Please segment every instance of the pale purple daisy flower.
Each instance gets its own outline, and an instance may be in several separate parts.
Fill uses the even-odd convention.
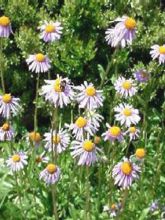
[[[77,120],[73,123],[69,125],[65,125],[70,128],[68,129],[71,130],[73,135],[76,139],[77,140],[83,140],[84,138],[84,132],[86,132],[91,136],[93,136],[96,130],[89,120],[88,121],[86,117],[81,117],[81,116],[77,118]]]
[[[8,122],[7,122],[3,124],[1,128],[0,126],[0,141],[7,141],[5,140],[10,141],[14,138],[14,132],[12,128]]]
[[[119,142],[123,141],[124,137],[123,139],[123,134],[120,128],[121,127],[115,126],[110,126],[107,122],[106,125],[108,128],[108,130],[104,133],[102,135],[105,141],[107,140],[111,140],[109,141],[114,142],[116,140],[120,141]]]
[[[47,164],[49,160],[50,159],[46,156],[45,155],[46,152],[44,152],[41,154],[36,156],[35,161],[38,165],[41,165],[41,163],[46,163]]]
[[[70,137],[67,131],[68,130],[61,129],[57,132],[55,131],[47,133],[44,134],[45,139],[43,140],[46,142],[45,147],[45,149],[49,151],[49,152],[52,151],[52,146],[51,146],[53,143],[53,150],[55,150],[55,146],[57,150],[57,154],[58,152],[59,154],[64,151],[65,151],[68,146],[70,141]],[[52,139],[54,140],[51,140]]]
[[[96,112],[95,110],[91,111],[89,111],[91,110],[87,111],[86,116],[87,114],[87,120],[92,124],[96,131],[98,131],[99,127],[100,127],[100,123],[103,121],[104,117]]]
[[[94,109],[98,108],[103,105],[103,101],[102,90],[96,90],[92,83],[90,83],[88,84],[85,80],[84,84],[82,84],[79,86],[74,86],[75,90],[77,90],[77,94],[76,99],[79,104],[79,108],[86,108],[91,110]]]
[[[0,113],[2,116],[3,117],[8,119],[13,115],[15,116],[18,112],[20,110],[20,106],[19,103],[20,99],[18,98],[13,97],[11,94],[5,94],[1,96],[0,97]]]
[[[39,147],[41,143],[42,139],[42,137],[40,133],[35,131],[32,131],[27,134],[27,138],[26,139],[28,144],[32,145],[33,147],[36,146],[34,147]]]
[[[128,134],[130,138],[130,140],[134,140],[139,137],[140,131],[139,129],[134,126],[130,126],[132,127],[129,127],[127,131],[125,133],[126,136]]]
[[[71,146],[71,150],[72,150],[71,154],[73,157],[74,158],[78,158],[78,165],[85,165],[90,166],[92,165],[100,159],[99,154],[99,153],[103,152],[90,140],[87,140],[87,139],[83,141],[73,141]]]
[[[157,45],[153,45],[151,48],[152,50],[150,52],[151,56],[154,60],[157,59],[159,60],[159,64],[164,64],[165,62],[165,44],[161,46]]]
[[[60,176],[60,168],[56,165],[52,163],[49,163],[46,168],[42,171],[41,171],[40,175],[40,179],[43,179],[44,180],[46,184],[53,184],[55,183],[59,180]]]
[[[69,79],[67,78],[63,78],[58,75],[56,80],[45,80],[45,82],[47,85],[42,86],[41,92],[40,94],[44,96],[46,100],[47,100],[54,104],[55,107],[59,107],[62,108],[70,103],[74,96],[74,92],[73,92],[71,84]]]
[[[29,55],[29,56],[26,60],[27,63],[29,67],[29,71],[35,72],[36,73],[40,73],[47,72],[50,68],[51,67],[49,58],[45,55],[41,53],[37,53],[39,54]]]
[[[136,94],[137,90],[137,89],[133,80],[131,79],[125,79],[125,78],[121,76],[121,77],[118,78],[114,84],[115,88],[116,91],[122,96],[126,98],[129,96],[130,97],[131,97]]]
[[[138,109],[134,109],[132,105],[127,104],[123,103],[124,104],[118,104],[120,105],[116,107],[115,106],[114,111],[117,112],[115,115],[116,120],[120,122],[121,126],[122,125],[124,124],[126,127],[130,127],[131,124],[135,124],[136,125],[140,120],[139,111]]]
[[[159,209],[159,204],[158,200],[153,201],[150,205],[149,208],[150,213],[151,212],[154,212]]]
[[[52,42],[60,39],[62,32],[63,27],[62,27],[60,22],[56,21],[57,22],[49,21],[51,22],[44,21],[44,24],[39,27],[40,31],[41,31],[40,38],[44,40],[46,42]]]
[[[139,178],[139,174],[141,171],[140,167],[126,158],[125,157],[123,162],[120,162],[116,165],[114,167],[112,171],[112,177],[113,177],[115,181],[115,185],[117,185],[124,189],[129,188],[132,184],[133,180],[137,179]]]
[[[3,16],[1,16],[0,19],[0,37],[8,38],[9,36],[12,32],[11,24],[10,21],[9,17]]]
[[[113,217],[112,218],[117,216],[121,210],[122,208],[121,203],[116,203],[118,204],[113,204],[109,207],[108,205],[104,206],[103,209],[104,212],[109,212],[107,213],[111,216],[109,217]]]
[[[116,27],[107,29],[105,33],[106,35],[105,40],[106,38],[107,43],[113,47],[118,47],[116,46],[121,45],[121,47],[125,47],[127,43],[129,45],[130,45],[135,37],[136,29],[136,22],[133,18],[125,16],[123,16],[123,17],[115,19],[114,22],[119,22],[114,26]]]
[[[17,153],[16,153],[9,158],[6,162],[8,167],[9,167],[12,172],[16,172],[24,168],[25,165],[27,165],[27,155],[23,152],[19,152]]]
[[[133,74],[135,78],[138,82],[147,82],[149,79],[150,74],[145,70],[142,69],[137,71]]]

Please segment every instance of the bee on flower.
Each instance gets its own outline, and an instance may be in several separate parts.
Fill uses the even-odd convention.
[[[20,152],[16,153],[13,155],[6,161],[7,165],[12,172],[16,172],[22,170],[20,169],[24,169],[24,168],[27,164],[27,155],[23,152]]]
[[[117,23],[115,26],[115,27],[107,29],[105,33],[106,35],[105,39],[109,45],[113,46],[111,47],[116,47],[120,44],[123,49],[126,45],[128,45],[132,44],[133,39],[135,38],[136,30],[137,23],[136,22],[133,18],[127,16],[123,16],[123,17],[115,19],[114,22],[118,22]]]
[[[76,86],[74,87],[77,92],[76,99],[79,105],[79,108],[86,108],[90,110],[92,110],[101,107],[103,104],[103,99],[102,90],[96,90],[96,89],[92,83],[90,83],[88,84],[85,80],[84,84],[80,85],[81,86]]]
[[[89,139],[86,139],[82,141],[73,141],[71,145],[71,154],[73,157],[74,158],[78,158],[78,165],[83,165],[90,166],[92,165],[100,159],[99,153],[103,153],[102,152],[96,145],[93,141]]]
[[[19,103],[20,99],[18,98],[13,97],[10,93],[7,93],[1,96],[0,97],[0,113],[4,118],[9,119],[13,114],[13,116],[17,115],[18,111],[19,113],[20,107]]]
[[[9,36],[12,32],[11,23],[9,17],[5,16],[1,16],[0,19],[0,37],[6,38],[10,37]]]
[[[133,80],[131,79],[125,79],[125,78],[121,76],[121,77],[118,78],[114,84],[116,92],[117,91],[122,97],[126,97],[125,98],[134,96],[136,94],[137,90],[136,86]]]
[[[119,214],[122,209],[121,203],[117,203],[116,205],[115,203],[111,205],[112,206],[107,205],[103,207],[103,211],[105,212],[109,212],[107,213],[109,214],[111,218],[115,217]]]
[[[158,59],[159,60],[159,64],[164,64],[165,62],[165,44],[161,46],[157,45],[153,45],[151,48],[150,54],[153,59],[153,60]]]
[[[70,128],[68,129],[71,130],[73,135],[74,136],[76,140],[83,140],[84,138],[84,133],[86,132],[91,136],[93,136],[96,130],[89,120],[88,121],[86,117],[83,117],[81,116],[77,118],[75,122],[69,125],[65,125]]]
[[[50,185],[55,183],[59,180],[60,176],[60,168],[56,165],[52,163],[49,163],[44,170],[40,172],[40,179],[43,179],[44,180],[46,184]]]
[[[61,37],[63,27],[62,27],[60,22],[56,21],[57,22],[49,21],[51,22],[45,21],[44,22],[39,28],[41,32],[40,37],[42,39],[46,42],[52,42],[60,39]]]
[[[45,145],[45,149],[49,151],[49,152],[52,151],[52,146],[54,151],[55,151],[55,146],[58,154],[59,152],[59,154],[66,150],[66,149],[68,146],[70,141],[70,137],[67,131],[63,129],[60,129],[58,132],[56,131],[51,132],[47,133],[44,134],[45,140],[44,138]]]
[[[42,138],[40,133],[35,131],[33,131],[29,133],[27,138],[28,140],[33,146],[38,147],[40,145]]]
[[[115,107],[114,110],[116,112],[115,116],[116,120],[120,122],[121,125],[125,125],[126,127],[130,127],[132,123],[133,124],[137,125],[136,124],[140,121],[139,111],[138,109],[134,109],[132,105],[127,104],[123,103],[124,104],[119,104],[119,106]]]
[[[124,189],[129,188],[132,184],[134,180],[139,178],[139,174],[141,171],[140,167],[126,158],[124,158],[124,161],[120,162],[116,165],[114,167],[112,171],[112,177],[113,177],[115,181],[115,185],[117,185]]]
[[[129,127],[127,131],[125,133],[126,136],[128,134],[130,138],[130,141],[134,140],[138,138],[140,133],[140,130],[134,126],[130,126],[132,127]]]
[[[27,59],[26,60],[27,63],[29,67],[29,71],[31,71],[37,73],[41,73],[46,72],[50,69],[51,65],[50,66],[50,61],[47,55],[45,55],[42,53],[36,53],[38,54],[29,55]]]
[[[70,103],[74,96],[74,92],[73,92],[71,84],[69,79],[67,78],[63,78],[58,75],[57,74],[57,78],[54,80],[45,80],[46,85],[42,86],[41,92],[40,94],[44,96],[47,101],[49,101],[54,104],[55,107],[59,107],[62,108]]]
[[[115,126],[110,126],[107,122],[106,125],[108,129],[105,133],[102,134],[103,137],[105,141],[110,140],[108,141],[115,142],[113,141],[118,140],[120,142],[124,140],[123,136],[123,132],[122,132],[120,127],[113,125]]]
[[[150,74],[145,70],[141,69],[137,71],[133,74],[135,78],[138,82],[143,82],[141,83],[146,82],[149,80]]]
[[[10,141],[14,138],[14,132],[12,128],[8,122],[5,122],[0,128],[0,141],[7,141],[5,140]]]

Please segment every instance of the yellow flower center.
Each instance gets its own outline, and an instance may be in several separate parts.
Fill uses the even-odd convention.
[[[141,159],[145,157],[145,149],[143,148],[138,148],[135,153],[136,157],[140,158]]]
[[[39,54],[36,54],[36,60],[39,62],[43,62],[45,60],[45,56],[41,53],[37,53]]]
[[[54,88],[55,92],[62,92],[61,87],[61,80],[59,78],[55,80]]]
[[[53,143],[55,144],[59,144],[61,140],[60,136],[58,135],[54,135],[53,138]]]
[[[125,26],[126,28],[131,30],[135,28],[136,26],[136,21],[132,18],[127,18],[125,21]]]
[[[132,114],[132,110],[128,108],[126,108],[123,110],[123,114],[126,116],[131,116]]]
[[[126,175],[130,175],[132,171],[132,167],[130,162],[123,162],[121,166],[121,168],[122,172]]]
[[[129,80],[125,80],[127,81],[123,82],[122,87],[126,90],[128,90],[132,88],[132,84]]]
[[[0,19],[0,25],[3,26],[8,26],[10,23],[10,19],[9,18],[5,16],[1,16]]]
[[[12,99],[12,98],[11,94],[6,94],[2,96],[2,98],[3,102],[8,103],[10,103]]]
[[[48,24],[45,29],[45,30],[47,33],[51,33],[55,31],[55,26],[51,24]]]
[[[55,164],[49,163],[51,164],[48,164],[46,168],[49,173],[52,174],[56,172],[57,168]]]
[[[101,138],[99,136],[95,136],[94,138],[94,142],[95,144],[99,144],[101,142]]]
[[[84,118],[80,116],[76,121],[75,124],[80,128],[82,128],[86,126],[87,122],[88,121]]]
[[[89,96],[94,96],[96,93],[96,89],[92,86],[90,86],[86,88],[86,94]]]
[[[39,132],[32,131],[34,132],[30,132],[29,135],[29,139],[32,141],[37,142],[37,143],[41,141],[41,136]]]
[[[118,136],[121,134],[121,129],[120,128],[116,126],[111,126],[113,127],[109,128],[109,131],[110,135],[117,137]]]
[[[10,125],[8,123],[4,123],[2,127],[3,132],[4,131],[8,131],[10,129]]]
[[[92,141],[88,140],[86,140],[85,142],[84,140],[83,146],[84,150],[89,152],[93,151],[93,150],[95,147],[94,143]]]
[[[160,46],[159,49],[160,54],[165,54],[165,46]]]
[[[14,162],[19,162],[21,158],[20,157],[18,154],[16,154],[12,156],[13,163]]]
[[[133,126],[129,128],[129,132],[131,133],[135,133],[136,131],[136,127]]]
[[[115,210],[116,209],[116,205],[114,204],[112,204],[111,207],[112,210]]]

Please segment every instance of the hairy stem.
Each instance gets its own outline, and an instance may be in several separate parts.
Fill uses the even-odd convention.
[[[4,94],[5,92],[5,85],[3,71],[3,65],[2,61],[3,51],[3,41],[1,40],[3,40],[1,37],[0,42],[0,58],[1,62],[0,65],[1,63],[0,70],[1,84],[1,85],[3,92]]]
[[[38,97],[39,83],[39,75],[40,77],[39,72],[37,76],[36,88],[36,92],[35,103],[34,118],[34,131],[37,131],[38,127],[38,122],[37,118],[38,114],[38,110],[37,106],[38,102]]]

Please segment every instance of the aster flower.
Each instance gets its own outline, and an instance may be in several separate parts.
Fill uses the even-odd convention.
[[[19,101],[21,100],[18,98],[13,97],[11,94],[5,94],[1,96],[0,97],[0,113],[2,116],[3,117],[8,119],[13,115],[15,116],[18,112],[20,108]]]
[[[38,147],[40,145],[42,138],[39,132],[33,131],[28,134],[28,139],[30,142],[31,143],[36,147]]]
[[[43,171],[41,171],[40,175],[40,179],[43,179],[44,180],[46,184],[53,184],[57,182],[59,180],[60,176],[60,168],[56,165],[52,163],[49,163]]]
[[[103,105],[103,101],[102,90],[96,90],[93,84],[91,83],[88,84],[85,80],[84,84],[80,85],[81,86],[76,86],[74,87],[77,92],[77,96],[76,96],[77,101],[79,104],[79,108],[86,108],[91,110],[94,109],[98,108]]]
[[[118,106],[114,108],[114,111],[118,113],[115,116],[116,120],[120,122],[121,125],[125,124],[126,127],[130,127],[131,124],[135,124],[135,125],[140,121],[139,110],[133,108],[133,106],[128,104],[123,103]]]
[[[143,160],[145,156],[146,152],[144,148],[137,148],[135,154],[136,158],[139,160]]]
[[[76,121],[73,123],[69,125],[69,130],[73,131],[72,132],[72,133],[76,139],[77,140],[83,140],[84,138],[84,132],[86,132],[92,136],[93,136],[96,130],[91,123],[91,122],[84,117],[80,117],[82,116],[78,117]]]
[[[159,60],[159,64],[164,64],[165,62],[165,44],[161,46],[157,45],[153,45],[151,48],[151,51],[150,52],[151,56],[154,60],[157,59]]]
[[[36,53],[38,54],[30,55],[29,56],[26,60],[27,63],[29,67],[29,71],[30,71],[37,73],[41,73],[46,72],[50,69],[51,65],[50,67],[50,62],[49,58],[45,55],[41,53]]]
[[[115,88],[116,91],[122,96],[126,98],[129,96],[130,97],[131,97],[136,94],[137,90],[137,89],[133,80],[132,79],[128,79],[128,80],[121,76],[121,77],[118,78],[114,84]]]
[[[159,204],[158,200],[153,201],[150,205],[149,208],[150,213],[151,212],[154,212],[159,209]]]
[[[0,19],[0,37],[8,38],[9,36],[12,32],[11,24],[10,21],[9,17],[3,16],[1,16]]]
[[[106,38],[107,43],[113,47],[118,47],[116,46],[121,45],[121,47],[125,47],[127,43],[129,45],[130,45],[135,37],[136,29],[136,22],[133,18],[125,16],[118,18],[113,22],[118,22],[115,26],[114,28],[107,29],[105,33],[106,35],[105,40]]]
[[[103,152],[90,140],[87,139],[83,141],[73,141],[71,146],[71,150],[72,150],[71,154],[73,157],[74,158],[78,158],[78,165],[85,165],[90,166],[92,165],[100,159],[99,157],[99,153]]]
[[[112,216],[112,218],[117,216],[121,210],[122,208],[121,203],[116,203],[118,204],[113,204],[109,207],[108,205],[104,206],[103,209],[104,212],[108,212],[110,216],[111,218]]]
[[[106,125],[108,128],[108,129],[105,133],[104,132],[102,136],[103,136],[105,141],[107,140],[111,140],[109,141],[114,142],[116,140],[120,141],[119,142],[123,141],[124,137],[123,139],[123,134],[120,128],[120,127],[113,125],[115,126],[110,126],[107,122]]]
[[[62,27],[60,22],[56,21],[57,22],[49,21],[51,22],[44,21],[44,24],[39,27],[40,31],[41,31],[40,38],[44,40],[46,42],[52,42],[60,39],[62,32],[63,27]]]
[[[140,82],[147,82],[149,79],[150,74],[145,70],[142,69],[137,71],[133,74],[135,78],[135,79]]]
[[[55,151],[55,147],[56,145],[57,153],[61,154],[60,153],[64,151],[65,151],[68,146],[70,141],[70,137],[67,131],[63,129],[60,129],[57,134],[56,130],[55,132],[54,130],[52,135],[52,132],[46,133],[44,135],[45,139],[43,140],[46,142],[45,147],[46,150],[51,151],[52,151],[52,147],[51,145],[53,144],[53,148]],[[53,138],[53,142],[52,144],[51,136]]]
[[[41,95],[42,95],[46,98],[45,99],[53,103],[55,107],[58,107],[63,108],[63,107],[68,105],[71,101],[73,99],[74,93],[71,86],[70,81],[68,78],[63,78],[58,75],[56,80],[45,80],[45,82],[47,85],[42,86]]]
[[[9,123],[7,123],[7,122],[3,124],[1,128],[0,126],[0,141],[7,141],[5,140],[11,141],[14,137],[14,132],[12,128]]]
[[[132,183],[135,179],[139,178],[139,174],[141,171],[139,166],[129,160],[130,159],[125,158],[123,162],[120,162],[116,165],[114,167],[112,171],[112,177],[113,177],[115,181],[115,185],[117,185],[123,188],[124,189],[129,188],[132,184]]]
[[[134,140],[139,137],[140,131],[139,129],[134,126],[130,126],[132,127],[129,127],[127,131],[125,133],[126,136],[128,134],[130,138],[130,140]]]
[[[95,110],[91,111],[89,111],[91,110],[87,111],[86,115],[88,120],[94,127],[97,132],[99,128],[100,127],[100,123],[103,121],[104,117],[96,112]]]
[[[37,155],[35,160],[37,164],[46,163],[48,163],[49,159],[46,155],[45,157],[45,152],[41,153],[43,154]]]
[[[9,167],[12,172],[16,172],[24,168],[25,165],[27,165],[27,155],[23,152],[19,152],[17,153],[16,153],[9,158],[6,162],[8,167]]]

